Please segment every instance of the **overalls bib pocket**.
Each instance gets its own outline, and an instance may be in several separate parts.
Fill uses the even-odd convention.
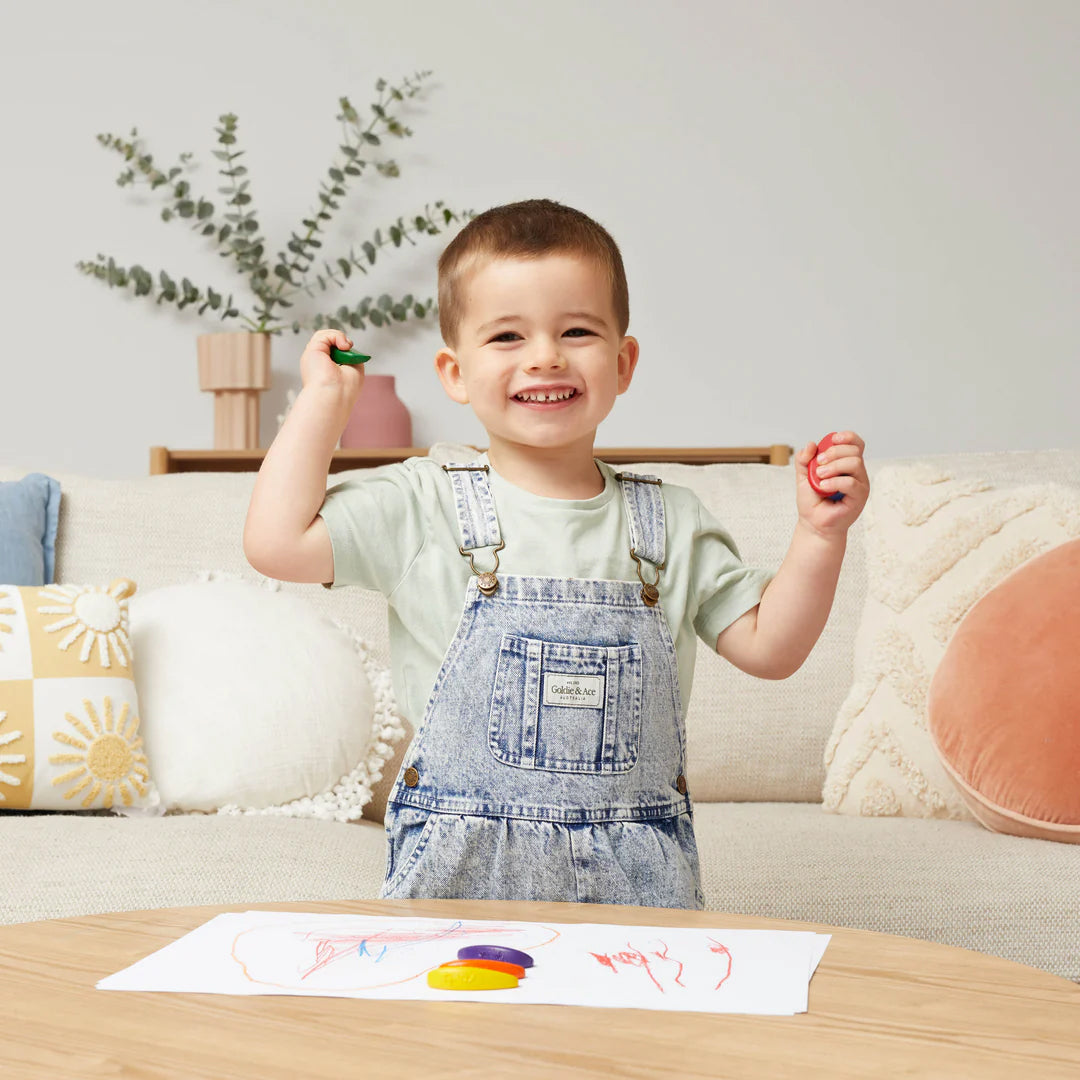
[[[642,702],[642,651],[639,643],[611,646],[553,642],[503,633],[491,702],[488,743],[491,752],[498,761],[520,768],[573,773],[620,773],[632,769],[637,761]]]

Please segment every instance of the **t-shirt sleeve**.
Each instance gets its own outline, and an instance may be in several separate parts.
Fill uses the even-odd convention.
[[[423,545],[426,534],[424,500],[421,481],[416,469],[405,462],[380,467],[362,478],[350,478],[328,488],[319,513],[326,525],[333,550],[334,578],[331,588],[353,585],[390,595],[402,579]]]
[[[715,519],[704,505],[697,501],[697,525],[693,538],[692,563],[693,584],[698,607],[694,620],[695,631],[713,649],[719,634],[744,614],[758,604],[766,586],[775,575],[770,571],[745,565],[741,559],[734,539]]]

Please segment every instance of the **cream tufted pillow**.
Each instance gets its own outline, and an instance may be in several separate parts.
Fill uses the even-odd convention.
[[[1016,568],[1034,556],[1080,535],[1080,491],[1054,483],[995,490],[987,480],[959,480],[929,464],[881,468],[864,513],[868,578],[867,596],[856,641],[854,682],[838,714],[824,757],[827,770],[822,796],[825,811],[853,815],[972,819],[972,814],[941,762],[927,727],[927,705],[930,681],[957,626],[971,607]]]
[[[161,764],[154,770],[164,807],[172,811],[276,814],[350,821],[358,818],[405,728],[397,712],[389,672],[379,666],[357,633],[328,619],[302,598],[280,592],[277,582],[260,587],[230,575],[217,574],[200,581],[152,589],[131,605],[132,637],[140,662],[137,676],[147,753]]]

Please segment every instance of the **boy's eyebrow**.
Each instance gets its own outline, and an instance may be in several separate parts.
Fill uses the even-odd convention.
[[[477,334],[482,334],[501,325],[521,320],[524,316],[514,315],[505,315],[481,325],[477,330]],[[564,318],[577,318],[592,321],[607,330],[608,324],[604,319],[588,311],[574,311],[562,313]]]

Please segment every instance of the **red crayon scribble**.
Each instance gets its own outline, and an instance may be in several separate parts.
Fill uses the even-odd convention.
[[[619,963],[634,967],[641,967],[659,991],[664,992],[663,988],[653,974],[648,959],[643,953],[628,942],[627,947],[629,951],[621,952],[612,955],[591,953],[601,964],[610,968],[614,973],[619,974],[615,964]]]
[[[678,971],[675,977],[675,983],[680,986],[685,986],[681,981],[681,977],[684,966],[682,962],[668,955],[669,948],[665,942],[661,941],[660,943],[663,947],[664,951],[662,953],[654,950],[654,955],[661,959],[668,960],[678,965]]]
[[[719,989],[722,984],[730,977],[732,970],[732,957],[730,952],[727,947],[717,942],[713,938],[708,939],[712,944],[710,947],[710,951],[727,957],[727,971],[723,978],[717,984],[715,989]]]
[[[590,953],[596,960],[604,966],[608,967],[614,973],[618,972],[612,959],[609,955],[605,954]]]

